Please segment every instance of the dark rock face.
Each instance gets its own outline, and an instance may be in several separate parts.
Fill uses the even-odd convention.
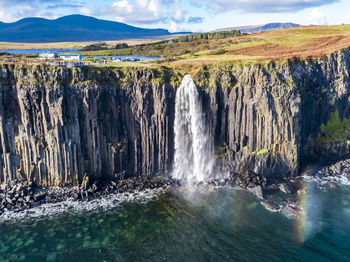
[[[216,156],[221,165],[227,165],[226,169],[234,169],[238,173],[245,173],[251,170],[260,175],[269,176],[283,176],[295,174],[298,168],[298,151],[300,124],[300,108],[301,98],[296,87],[291,86],[290,80],[286,77],[290,77],[290,67],[271,67],[270,69],[255,67],[245,67],[241,69],[227,68],[216,73],[214,78],[208,83],[202,83],[210,86],[208,94],[203,94],[206,98],[205,104],[211,109],[208,113],[210,126],[215,139],[215,144],[219,150]],[[208,74],[207,78],[212,78]]]
[[[224,171],[234,171],[241,174],[245,174],[252,170],[260,176],[280,178],[297,175],[301,167],[312,161],[324,163],[350,157],[350,138],[348,132],[339,132],[332,135],[326,130],[324,134],[321,125],[327,125],[331,118],[338,118],[339,129],[346,129],[343,120],[350,118],[350,104],[349,100],[350,88],[350,50],[344,50],[319,61],[294,61],[284,65],[276,66],[270,63],[267,67],[249,66],[241,68],[236,68],[232,66],[208,68],[204,67],[194,78],[196,84],[202,88],[204,106],[207,110],[208,125],[215,140],[217,161]],[[331,123],[330,131],[336,127]]]
[[[29,181],[41,186],[52,185],[88,185],[90,181],[108,178],[116,179],[137,176],[161,175],[171,170],[174,153],[174,137],[175,97],[181,78],[179,73],[163,67],[157,69],[115,68],[64,68],[29,65],[25,66],[2,65],[0,69],[0,183],[9,183],[13,181]],[[334,161],[350,156],[350,136],[344,127],[350,127],[349,77],[350,67],[350,50],[344,50],[319,61],[294,61],[284,65],[250,66],[239,68],[232,66],[214,66],[200,70],[193,77],[202,94],[203,107],[209,129],[217,149],[215,156],[221,170],[230,174],[241,174],[238,183],[245,188],[263,186],[274,179],[298,175],[301,167],[312,161]],[[335,126],[332,119],[331,128],[320,128],[327,125],[336,112],[337,120],[345,131],[332,136],[329,131]]]
[[[31,181],[38,185],[55,185],[80,184],[85,174],[88,180],[109,177],[126,177],[136,175],[148,175],[156,173],[165,173],[171,166],[173,154],[173,126],[175,88],[169,84],[171,78],[178,79],[169,71],[136,70],[124,71],[115,69],[69,68],[58,68],[38,66],[1,66],[0,71],[0,137],[1,141],[0,152],[0,183],[8,183],[14,180]]]

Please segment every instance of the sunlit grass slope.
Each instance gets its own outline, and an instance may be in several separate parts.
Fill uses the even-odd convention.
[[[203,45],[202,50],[185,54],[181,56],[171,63],[184,63],[203,64],[213,62],[221,62],[236,61],[244,63],[249,62],[285,61],[289,59],[294,59],[321,58],[334,52],[345,48],[350,47],[350,25],[341,25],[339,26],[314,26],[272,31],[259,34],[248,35],[215,41],[209,41]]]

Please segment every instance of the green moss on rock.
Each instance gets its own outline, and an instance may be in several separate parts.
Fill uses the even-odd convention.
[[[262,155],[266,154],[270,151],[266,148],[264,148],[262,149],[257,151],[253,151],[252,154],[253,155],[259,156]]]
[[[316,142],[319,143],[345,142],[349,141],[350,133],[350,119],[346,118],[345,117],[342,121],[339,117],[339,113],[338,110],[330,114],[330,117],[326,125],[322,124],[320,128],[321,128],[321,134],[316,138]]]

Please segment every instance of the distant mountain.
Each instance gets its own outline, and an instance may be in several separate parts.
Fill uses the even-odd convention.
[[[283,29],[298,27],[302,26],[301,25],[292,23],[269,23],[267,24],[259,25],[247,26],[233,27],[215,30],[214,32],[224,31],[233,30],[240,30],[242,34],[243,33],[250,34],[255,33],[259,33],[263,32],[268,31]]]
[[[117,22],[97,19],[93,17],[78,15],[69,15],[54,20],[50,20],[41,18],[26,18],[13,23],[6,23],[0,22],[0,41],[13,42],[42,43],[40,42],[64,42],[87,41],[97,41],[118,40],[134,38],[143,38],[159,36],[170,35],[169,31],[164,29],[148,29],[140,28]]]

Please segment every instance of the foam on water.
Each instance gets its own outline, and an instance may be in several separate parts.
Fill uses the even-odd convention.
[[[130,201],[142,203],[146,203],[150,201],[157,200],[158,196],[166,192],[168,190],[165,188],[157,188],[159,189],[148,190],[132,193],[119,193],[111,194],[89,201],[76,201],[73,199],[68,199],[64,201],[56,203],[48,203],[44,204],[18,212],[12,211],[8,211],[0,215],[0,223],[11,221],[15,222],[19,220],[48,217],[52,217],[63,214],[68,213],[77,213],[85,211],[104,211],[108,210],[128,201]]]
[[[318,185],[323,186],[327,186],[331,184],[337,184],[346,186],[350,186],[350,178],[348,175],[342,174],[344,175],[334,176],[325,176],[321,177],[308,175],[304,175],[303,178],[305,181],[312,182],[316,182]]]

